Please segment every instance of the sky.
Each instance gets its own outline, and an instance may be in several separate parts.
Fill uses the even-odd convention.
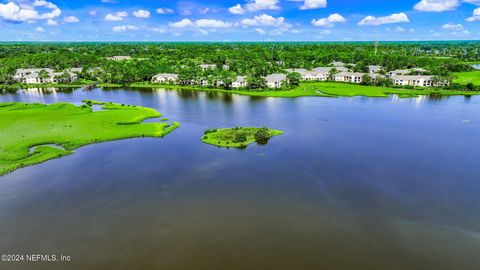
[[[383,41],[450,40],[480,40],[480,0],[286,0],[225,0],[221,1],[203,0],[180,1],[152,0],[0,0],[0,41],[220,41],[224,42],[233,41]]]

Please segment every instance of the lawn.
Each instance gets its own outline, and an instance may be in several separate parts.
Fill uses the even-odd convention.
[[[234,148],[242,148],[246,146],[255,142],[259,144],[266,144],[270,138],[283,134],[283,132],[279,130],[275,130],[266,128],[248,127],[237,127],[233,128],[214,129],[205,131],[205,135],[201,138],[203,142],[209,144],[221,147]]]
[[[75,148],[94,143],[137,137],[163,137],[178,127],[178,123],[171,124],[165,123],[141,123],[144,119],[161,117],[160,113],[151,108],[93,101],[87,101],[88,105],[78,106],[68,103],[57,103],[49,105],[34,103],[0,103],[0,175],[7,173],[19,168],[43,162],[47,160],[71,154]],[[102,110],[93,112],[90,106],[94,104],[102,106]]]
[[[278,97],[285,98],[308,97],[351,97],[355,96],[376,97],[381,98],[396,94],[403,98],[414,97],[422,95],[428,95],[433,93],[446,96],[455,95],[480,95],[480,92],[453,91],[430,88],[407,89],[372,86],[366,86],[354,84],[331,82],[310,82],[302,83],[297,87],[287,90],[277,89],[279,90],[270,90],[272,89],[251,91],[245,90],[231,90],[219,89],[196,86],[167,85],[151,84],[152,83],[137,83],[130,85],[130,87],[139,88],[155,88],[178,89],[183,89],[199,91],[206,91],[230,93],[249,96],[262,97]]]
[[[472,83],[476,85],[480,85],[480,70],[475,70],[477,71],[466,72],[462,72],[454,73],[454,75],[456,78],[454,80],[455,83],[464,84]]]

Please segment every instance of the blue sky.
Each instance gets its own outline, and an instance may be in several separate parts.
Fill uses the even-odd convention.
[[[0,0],[0,40],[5,41],[326,41],[419,40],[480,40],[480,0],[405,0],[401,1],[385,0],[234,0],[216,1],[196,0],[188,1],[142,0]]]

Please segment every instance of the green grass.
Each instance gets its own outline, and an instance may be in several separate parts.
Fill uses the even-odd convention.
[[[58,103],[49,105],[34,103],[0,103],[0,175],[13,171],[19,168],[43,162],[55,158],[71,154],[75,148],[94,143],[137,137],[162,137],[171,132],[180,125],[176,122],[171,125],[167,123],[140,123],[145,119],[157,117],[161,117],[160,113],[151,108],[93,101],[88,101],[89,104],[101,104],[104,110],[93,112],[90,106],[78,106],[68,103]],[[50,144],[61,146],[65,149],[48,146]]]
[[[259,97],[274,97],[285,98],[308,97],[350,97],[359,96],[385,98],[393,94],[398,95],[403,98],[416,97],[423,95],[435,94],[444,96],[459,95],[480,95],[480,91],[473,92],[463,91],[454,91],[431,88],[406,89],[372,86],[366,86],[355,84],[332,82],[305,82],[292,89],[282,89],[274,90],[270,89],[253,91],[243,90],[230,90],[210,88],[198,86],[166,85],[147,83],[137,83],[130,85],[130,87],[139,88],[154,88],[177,89],[231,93],[241,95]]]
[[[472,83],[476,85],[480,85],[480,70],[475,70],[477,71],[466,72],[462,72],[454,73],[454,75],[456,78],[454,80],[455,83],[464,84]]]
[[[246,146],[255,142],[262,144],[266,143],[271,138],[283,134],[283,131],[270,129],[266,128],[246,127],[237,127],[233,128],[229,128],[217,129],[209,130],[205,131],[205,135],[201,138],[202,142],[213,145],[221,147],[234,148],[242,148]],[[262,131],[264,135],[260,139],[255,135]]]

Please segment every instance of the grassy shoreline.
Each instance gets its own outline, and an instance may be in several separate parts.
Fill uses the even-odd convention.
[[[0,103],[0,154],[0,176],[20,168],[44,162],[48,160],[62,157],[74,153],[73,150],[86,145],[109,141],[140,137],[163,137],[179,127],[179,123],[142,123],[145,119],[161,117],[161,114],[152,108],[94,101],[86,101],[87,105],[78,106],[68,103],[55,103],[50,105],[35,103],[26,103],[16,102]],[[95,104],[103,106],[101,111],[93,112],[91,107],[87,104]],[[60,147],[51,147],[55,145]]]
[[[480,95],[480,91],[461,91],[447,90],[432,88],[419,88],[411,89],[371,86],[366,86],[355,84],[332,82],[305,82],[294,88],[290,89],[281,89],[275,90],[267,89],[252,91],[240,89],[233,89],[229,90],[217,88],[212,88],[199,86],[183,85],[157,84],[146,82],[136,83],[128,85],[99,83],[95,87],[114,88],[128,87],[133,88],[161,88],[173,90],[186,90],[210,92],[228,93],[246,96],[259,97],[291,98],[304,97],[327,97],[331,98],[344,97],[354,97],[359,96],[363,97],[386,98],[392,95],[397,95],[401,98],[413,98],[418,96],[435,94],[441,96],[465,96]],[[84,86],[72,84],[66,85],[42,84],[40,85],[24,85],[23,88],[33,87],[38,88],[47,87],[70,88],[79,88]]]

